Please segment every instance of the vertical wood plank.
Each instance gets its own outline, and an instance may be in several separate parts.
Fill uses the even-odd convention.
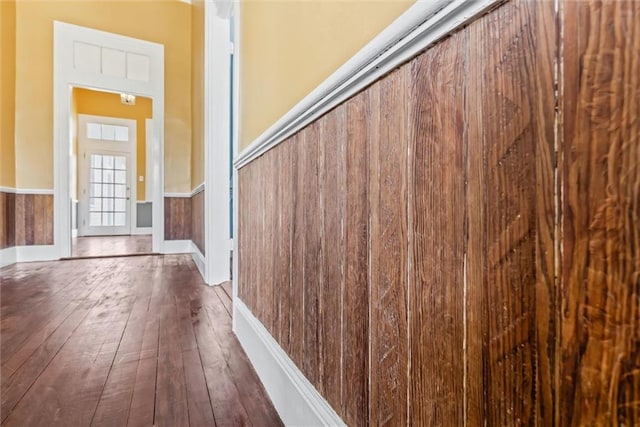
[[[465,211],[459,207],[464,206],[464,107],[465,33],[458,33],[437,45],[411,62],[411,80],[409,100],[409,133],[411,164],[409,172],[409,231],[410,263],[409,317],[411,382],[410,386],[409,417],[417,425],[462,425],[464,396],[464,287]]]
[[[640,112],[640,6],[636,1],[564,2],[562,20],[566,24],[564,46],[565,77],[562,94],[564,153],[563,189],[564,193],[562,248],[563,255],[561,372],[560,423],[568,425],[634,425],[640,423],[640,285],[638,278],[640,259],[640,168],[640,126],[638,119]]]
[[[321,185],[324,252],[322,270],[321,306],[320,315],[320,333],[322,345],[320,363],[321,381],[323,393],[331,406],[339,409],[342,404],[342,356],[344,268],[344,245],[343,222],[346,199],[345,190],[345,141],[346,107],[342,105],[331,111],[320,120],[320,138],[323,148],[322,181]]]
[[[290,356],[299,368],[303,366],[304,337],[305,323],[305,304],[304,291],[305,287],[304,264],[305,252],[304,239],[305,225],[304,221],[305,209],[305,174],[306,168],[304,164],[305,154],[304,138],[301,133],[291,138],[292,180],[294,189],[292,210],[293,214],[291,241],[291,282],[290,286],[291,304],[291,332],[290,336],[291,344]]]
[[[323,344],[319,329],[320,311],[322,304],[320,290],[323,286],[323,278],[321,274],[321,267],[324,261],[323,242],[323,220],[318,214],[321,210],[321,191],[320,184],[322,180],[322,154],[323,146],[319,140],[319,122],[314,122],[303,131],[304,144],[302,150],[304,169],[303,181],[304,231],[303,267],[304,283],[304,332],[303,336],[304,356],[302,363],[302,370],[313,385],[320,389],[320,371],[322,348]]]
[[[371,118],[371,112],[368,92],[366,91],[347,101],[346,183],[346,201],[344,225],[345,265],[343,336],[343,400],[342,413],[344,421],[349,425],[368,425],[369,382],[368,378],[369,354],[368,350],[369,342],[369,283],[368,279],[369,229],[368,189],[369,187],[368,152],[369,125]]]
[[[278,273],[278,288],[279,292],[278,311],[278,340],[281,346],[286,352],[290,352],[291,332],[291,274],[292,270],[291,257],[293,214],[294,183],[292,179],[294,167],[291,160],[292,140],[290,139],[280,146],[278,176],[279,199],[278,203],[281,207],[278,219]]]
[[[371,87],[372,132],[370,142],[370,229],[371,309],[371,386],[370,423],[374,425],[404,425],[407,421],[407,357],[408,348],[407,325],[407,132],[406,126],[407,114],[407,97],[406,90],[409,67],[406,64]]]
[[[542,2],[522,2],[507,3],[471,26],[470,40],[475,40],[477,46],[470,46],[470,64],[482,64],[470,89],[470,96],[479,98],[482,113],[479,126],[485,142],[484,155],[484,228],[469,231],[484,233],[485,244],[483,309],[484,359],[485,416],[488,424],[550,423],[553,411],[551,391],[555,328],[552,316],[554,291],[553,278],[554,240],[553,234],[555,189],[553,183],[553,50],[551,46],[555,26],[550,7]],[[479,266],[475,265],[472,271],[474,280],[478,279]],[[472,242],[474,251],[478,249],[477,243]]]

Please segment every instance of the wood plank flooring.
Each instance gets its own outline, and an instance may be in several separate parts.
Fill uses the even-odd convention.
[[[231,299],[223,287],[206,287],[188,255],[69,260],[60,262],[17,264],[0,270],[0,320],[1,398],[0,421],[3,426],[89,426],[212,426],[243,425],[266,426],[281,425],[279,418],[231,329]]]
[[[152,237],[149,235],[127,235],[125,236],[99,236],[79,237],[72,240],[72,258],[93,257],[98,257],[127,255],[152,254]]]

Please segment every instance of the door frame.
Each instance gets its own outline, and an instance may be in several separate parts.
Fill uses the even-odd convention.
[[[119,125],[125,123],[133,132],[129,133],[134,137],[125,143],[128,147],[126,152],[108,147],[101,148],[97,154],[118,154],[123,153],[127,155],[129,163],[127,169],[127,173],[130,187],[129,194],[129,235],[137,228],[137,181],[136,179],[139,174],[137,170],[137,121],[134,119],[120,118],[83,114],[78,114],[78,129],[77,133],[78,141],[78,154],[77,152],[78,171],[76,180],[78,189],[82,181],[81,174],[85,172],[84,167],[88,165],[89,159],[82,159],[79,157],[82,150],[90,151],[89,142],[82,143],[81,136],[82,125],[92,121],[104,124],[110,124]],[[77,217],[78,225],[78,236],[81,230],[80,219],[88,219],[83,216],[87,213],[82,211],[83,204],[88,204],[89,195],[83,195],[78,192],[78,213]]]
[[[71,256],[71,203],[70,174],[71,160],[70,121],[73,86],[116,93],[124,92],[138,96],[144,96],[152,99],[153,119],[153,168],[152,251],[159,253],[163,252],[164,246],[164,46],[160,44],[61,22],[54,20],[54,85],[53,89],[54,129],[54,237],[55,252],[59,258]],[[98,73],[74,69],[74,45],[76,41],[95,46],[125,52],[130,52],[148,57],[148,80],[143,81],[110,76]]]

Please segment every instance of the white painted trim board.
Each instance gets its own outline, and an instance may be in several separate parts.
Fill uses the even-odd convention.
[[[275,408],[284,424],[294,426],[342,426],[346,425],[327,402],[306,378],[262,324],[250,311],[240,299],[235,298],[233,303],[234,307],[234,331],[264,386]]]
[[[282,142],[333,108],[359,92],[398,66],[409,60],[428,47],[501,2],[502,0],[434,0],[430,1],[418,1],[335,72],[248,146],[242,152],[234,161],[236,167],[241,168]]]

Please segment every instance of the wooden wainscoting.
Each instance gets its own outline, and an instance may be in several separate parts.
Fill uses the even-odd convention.
[[[53,195],[43,194],[15,194],[15,246],[45,245],[51,245],[54,243],[53,234],[53,217],[54,213],[53,204]]]
[[[583,2],[564,3],[565,44],[573,48],[564,50],[563,142],[561,146],[563,199],[561,284],[562,308],[558,313],[562,328],[560,357],[562,381],[558,399],[558,425],[640,425],[640,99],[640,3],[631,1]]]
[[[14,193],[4,192],[0,192],[0,249],[4,249],[6,248],[16,246],[15,231],[15,208],[16,196]]]
[[[204,233],[204,214],[205,190],[202,190],[191,197],[191,224],[192,240],[203,255],[205,254]]]
[[[553,109],[553,50],[537,32],[547,26],[554,28],[552,15],[541,16],[534,1],[505,5],[417,57],[240,170],[240,297],[348,425],[405,425],[410,418],[416,425],[462,425],[465,418],[474,424],[509,425],[518,420],[529,424],[548,415],[543,404],[551,401],[550,367],[554,364],[537,340],[548,338],[550,303],[547,298],[545,310],[536,310],[536,285],[552,296],[537,243],[550,245],[543,251],[553,259],[553,241],[541,241],[552,234],[553,212],[537,208],[537,201],[553,201],[552,164],[548,156],[553,134]]]
[[[165,209],[164,208],[165,233],[165,240],[188,240],[192,238],[192,205],[190,197],[164,197]]]

